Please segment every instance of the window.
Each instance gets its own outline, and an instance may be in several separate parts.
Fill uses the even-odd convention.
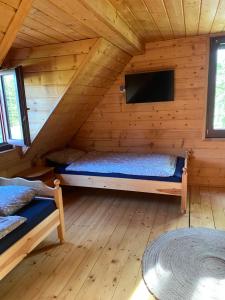
[[[17,67],[16,69],[4,70],[0,70],[0,150],[4,150],[9,149],[11,145],[28,146],[30,145],[30,139],[28,119],[23,78],[22,67]]]
[[[215,37],[210,39],[210,54],[209,69],[208,92],[207,119],[206,130],[206,137],[213,138],[225,138],[225,37]]]

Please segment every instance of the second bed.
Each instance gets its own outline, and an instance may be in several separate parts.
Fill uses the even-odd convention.
[[[100,152],[95,152],[94,151],[85,154],[71,164],[54,164],[56,176],[60,180],[62,185],[98,188],[122,190],[170,195],[179,196],[181,197],[181,212],[185,214],[187,206],[187,180],[188,162],[190,153],[186,151],[186,156],[184,157],[161,154],[147,154]]]

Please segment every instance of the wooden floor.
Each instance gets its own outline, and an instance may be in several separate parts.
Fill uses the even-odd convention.
[[[65,299],[106,300],[110,299],[117,300],[146,300],[153,299],[146,289],[141,277],[141,258],[147,243],[156,238],[159,234],[172,229],[190,226],[194,227],[201,226],[214,228],[225,229],[225,189],[214,189],[193,187],[190,192],[190,212],[183,216],[179,214],[180,200],[170,196],[164,196],[103,190],[79,189],[69,189],[64,191],[67,242],[61,246],[57,245],[55,234],[51,235],[46,241],[5,278],[0,282],[0,299],[9,300]]]

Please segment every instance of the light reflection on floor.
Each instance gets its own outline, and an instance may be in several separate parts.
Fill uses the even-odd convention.
[[[141,280],[136,288],[134,292],[129,299],[130,300],[153,300],[155,299],[149,292],[143,280]]]

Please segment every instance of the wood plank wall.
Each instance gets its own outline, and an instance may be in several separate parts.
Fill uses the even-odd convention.
[[[28,152],[28,156],[33,157],[42,155],[42,154],[55,148],[63,147],[70,141],[72,137],[82,125],[92,111],[103,97],[109,88],[124,68],[130,59],[132,57],[104,39],[100,38],[96,42],[72,78],[70,85],[58,105],[54,109],[52,114],[35,139],[31,148]]]
[[[4,67],[16,67],[18,64],[23,66],[25,81],[25,89],[27,101],[27,104],[30,110],[28,111],[29,123],[32,140],[34,140],[36,136],[49,117],[54,108],[61,99],[65,90],[69,87],[71,78],[77,71],[92,47],[96,42],[96,38],[83,41],[78,41],[53,45],[19,49],[12,49],[4,62]],[[18,149],[12,150],[0,153],[0,176],[11,176],[29,167],[32,159],[31,157],[23,157],[22,152]],[[51,141],[51,136],[49,138]]]
[[[192,160],[189,181],[192,184],[225,186],[225,141],[203,140],[205,110],[207,87],[208,37],[193,37],[189,38],[150,43],[147,44],[145,54],[133,57],[123,72],[109,90],[102,101],[98,105],[70,143],[74,146],[90,150],[110,151],[163,152],[181,154],[187,149],[193,149],[194,155]],[[175,102],[147,104],[134,104],[126,105],[124,95],[120,93],[119,88],[123,83],[124,73],[166,69],[175,68]]]
[[[78,69],[93,45],[96,41],[95,38],[83,41],[78,41],[52,45],[50,46],[44,46],[11,50],[4,64],[8,67],[14,67],[19,65],[23,65],[25,88],[27,103],[29,109],[28,114],[31,138],[33,141],[36,136],[50,115],[53,109],[60,99],[63,93],[70,83],[72,77]]]
[[[31,165],[31,161],[28,159],[21,159],[22,153],[19,148],[18,148],[7,151],[1,152],[0,153],[0,176],[6,177],[10,177],[24,170],[29,168]]]
[[[15,66],[21,64],[24,66],[25,72],[26,94],[30,108],[29,116],[33,116],[29,119],[31,128],[33,123],[38,124],[38,129],[42,126],[34,139],[31,147],[23,157],[20,157],[16,151],[12,151],[11,158],[8,164],[3,164],[4,158],[0,162],[0,173],[9,176],[11,176],[18,172],[18,165],[25,167],[27,163],[40,156],[46,152],[66,145],[71,139],[116,79],[132,57],[104,39],[100,39],[90,40],[54,45],[22,49],[14,49],[8,56],[6,65]],[[44,109],[46,110],[46,116],[38,123]],[[0,157],[7,157],[7,151],[5,154],[1,153]]]

